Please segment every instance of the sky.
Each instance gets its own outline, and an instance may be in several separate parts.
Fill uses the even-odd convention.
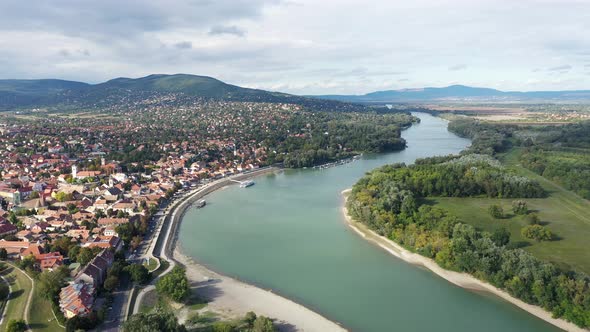
[[[99,0],[0,0],[0,78],[56,78],[96,83],[119,77],[140,77],[156,73],[184,73],[211,76],[232,84],[298,94],[363,94],[372,91],[458,84],[519,91],[590,89],[590,0],[363,0]]]

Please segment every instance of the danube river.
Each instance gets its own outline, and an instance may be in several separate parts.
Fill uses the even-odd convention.
[[[453,285],[422,268],[405,263],[363,239],[347,227],[341,211],[343,200],[340,194],[343,189],[349,188],[366,172],[381,165],[398,162],[412,163],[416,158],[457,153],[464,149],[470,142],[448,132],[446,121],[419,112],[422,122],[404,131],[403,136],[408,142],[408,148],[402,152],[366,156],[356,162],[324,170],[289,170],[277,175],[270,175],[255,179],[256,185],[250,188],[228,187],[207,196],[207,206],[202,209],[190,209],[185,216],[179,231],[179,243],[184,253],[199,262],[218,272],[278,293],[298,302],[353,331],[498,331],[533,332],[556,331],[554,327],[515,307],[491,295],[465,290]]]

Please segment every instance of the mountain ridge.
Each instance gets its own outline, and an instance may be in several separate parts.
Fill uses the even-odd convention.
[[[503,91],[491,88],[473,87],[462,85],[453,85],[445,87],[429,87],[409,89],[389,90],[385,90],[372,92],[362,95],[317,95],[309,97],[352,102],[408,102],[470,100],[490,101],[515,100],[582,100],[590,101],[590,90],[537,91]]]
[[[473,101],[477,102],[494,101],[502,102],[511,101],[590,101],[590,90],[540,91],[503,91],[491,88],[473,87],[462,85],[453,85],[445,87],[430,87],[407,89],[375,91],[362,95],[323,95],[303,96],[257,89],[246,88],[226,83],[213,77],[187,74],[154,74],[143,77],[135,78],[120,77],[96,84],[56,79],[40,79],[36,80],[8,79],[0,79],[0,109],[8,110],[21,107],[54,106],[63,104],[104,105],[134,95],[138,98],[143,94],[170,93],[180,93],[189,96],[232,101],[296,103],[301,104],[313,104],[324,103],[323,107],[333,107],[351,110],[353,106],[337,103],[363,103],[432,102]]]

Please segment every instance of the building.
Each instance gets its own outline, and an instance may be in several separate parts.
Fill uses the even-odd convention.
[[[59,302],[60,308],[66,318],[71,318],[75,316],[84,316],[91,312],[94,302],[94,288],[90,285],[82,281],[77,281],[61,289]]]

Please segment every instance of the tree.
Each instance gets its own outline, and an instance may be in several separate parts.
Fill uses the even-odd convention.
[[[55,199],[60,202],[63,202],[72,200],[72,194],[70,194],[63,192],[57,192],[55,195]]]
[[[502,208],[500,205],[494,204],[495,205],[491,205],[488,209],[489,214],[494,218],[499,219],[504,217],[504,213]]]
[[[536,213],[531,213],[527,215],[526,214],[525,220],[527,224],[532,225],[537,225],[540,223],[540,219]]]
[[[497,229],[493,232],[491,236],[491,240],[497,245],[500,246],[504,246],[509,243],[511,234],[510,233],[506,228],[502,227],[502,228]]]
[[[528,209],[527,204],[525,201],[521,200],[516,200],[512,202],[512,209],[515,214],[520,215],[525,215],[528,213]]]
[[[170,312],[165,312],[159,309],[151,313],[140,313],[132,315],[123,325],[123,331],[128,332],[162,331],[173,332],[186,332],[185,326],[179,324],[175,316]]]
[[[38,277],[38,286],[41,294],[47,299],[52,300],[57,297],[61,289],[65,283],[65,279],[69,276],[69,272],[67,266],[63,266],[58,269],[54,271],[43,271]]]
[[[36,261],[35,257],[31,254],[23,259],[19,262],[19,267],[22,269],[28,270],[32,270],[33,269],[36,262]]]
[[[84,248],[81,248],[77,257],[76,260],[79,263],[83,266],[87,264],[93,259],[95,255],[91,249],[87,247],[82,247]]]
[[[165,275],[159,279],[156,285],[156,290],[161,294],[165,295],[169,297],[174,301],[179,302],[185,299],[190,293],[190,289],[189,285],[184,268],[177,265],[173,268],[171,272]]]
[[[115,275],[109,275],[106,279],[103,286],[106,290],[111,291],[112,291],[118,287],[119,283],[119,278]]]
[[[528,239],[533,239],[537,241],[547,241],[551,240],[553,236],[551,232],[551,231],[544,227],[539,225],[530,225],[523,228],[522,228],[521,232],[522,236]]]
[[[21,319],[22,320],[15,320],[13,319],[8,322],[6,329],[6,332],[23,332],[27,330],[27,326],[25,321]]]
[[[6,249],[4,248],[0,248],[0,260],[6,260],[8,258],[8,254]]]
[[[147,282],[149,278],[149,272],[146,267],[141,264],[134,263],[126,267],[125,266],[125,271],[129,273],[133,281],[139,284],[143,284]]]

